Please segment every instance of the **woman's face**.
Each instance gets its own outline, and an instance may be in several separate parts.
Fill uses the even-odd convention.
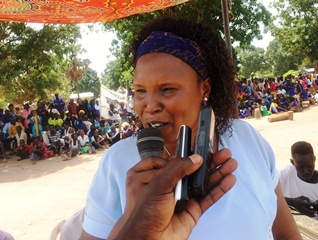
[[[198,83],[196,72],[187,64],[181,60],[171,55],[163,53],[149,53],[139,58],[136,66],[134,80],[135,97],[134,98],[134,109],[141,119],[145,128],[153,126],[161,127],[166,146],[170,144],[170,150],[174,150],[177,136],[180,126],[184,124],[192,128],[192,134],[196,134],[201,103],[204,96],[208,96],[210,92],[210,84],[206,81]]]

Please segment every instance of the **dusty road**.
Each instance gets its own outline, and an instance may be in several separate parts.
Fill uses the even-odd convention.
[[[69,161],[62,161],[62,158],[57,157],[41,161],[32,166],[30,160],[26,160],[18,162],[16,158],[12,158],[6,163],[0,161],[0,228],[9,232],[14,236],[16,240],[45,240],[49,239],[50,234],[55,225],[63,219],[67,219],[85,204],[85,198],[94,173],[98,166],[102,154],[101,152],[95,155],[85,155]],[[314,106],[300,113],[294,113],[294,120],[269,123],[266,116],[260,120],[250,119],[246,120],[251,124],[269,141],[273,148],[276,156],[277,166],[280,169],[289,162],[290,154],[290,147],[295,141],[304,140],[312,143],[314,149],[318,154],[318,141],[316,124],[318,124],[318,106]]]

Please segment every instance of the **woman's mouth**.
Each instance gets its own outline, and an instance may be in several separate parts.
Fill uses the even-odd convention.
[[[167,125],[167,123],[148,123],[149,127],[154,128],[161,128]]]

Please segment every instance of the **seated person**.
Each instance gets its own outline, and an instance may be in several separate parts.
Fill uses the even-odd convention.
[[[20,145],[20,140],[24,140],[25,143],[27,143],[27,134],[24,132],[23,132],[21,127],[19,126],[16,127],[17,134],[16,132],[15,137],[17,144],[18,148]]]
[[[289,206],[296,208],[300,212],[309,216],[315,216],[318,210],[318,205],[314,204],[318,199],[318,172],[315,168],[315,162],[316,158],[314,154],[312,146],[308,142],[300,141],[293,144],[291,148],[291,156],[292,154],[291,164],[281,171],[280,180],[284,196]]]
[[[60,113],[56,111],[58,110],[53,111],[54,110],[53,108],[52,112],[53,113],[51,117],[48,120],[48,124],[51,125],[55,126],[57,125],[62,126],[63,124],[63,119],[60,118]]]
[[[34,165],[37,160],[41,160],[44,159],[44,154],[46,150],[46,147],[44,143],[40,142],[40,137],[35,137],[30,145],[29,152],[32,163]]]
[[[29,149],[30,148],[29,145],[27,145],[25,140],[24,139],[20,139],[18,143],[19,143],[18,147],[16,149],[16,156],[17,156],[21,158],[16,161],[22,161],[20,160],[26,159],[30,156]]]
[[[51,150],[56,154],[60,154],[62,151],[62,149],[65,144],[64,139],[61,138],[59,131],[56,131],[55,127],[52,125],[50,125],[49,128],[49,130],[47,134],[48,136],[50,145],[49,148]]]
[[[75,130],[78,131],[81,129],[84,131],[85,134],[88,130],[84,122],[83,121],[83,117],[81,116],[80,115],[77,121],[76,119],[75,126]]]
[[[105,139],[103,138],[99,135],[99,131],[98,130],[94,130],[93,135],[91,138],[91,140],[92,148],[99,149],[104,149],[105,147]]]
[[[68,149],[64,152],[66,155],[66,159],[64,160],[68,160],[71,159],[71,158],[76,156],[79,152],[80,148],[80,144],[78,139],[78,135],[76,133],[72,133],[69,141],[69,145]]]
[[[273,99],[272,104],[271,102],[270,109],[271,113],[277,113],[282,111],[286,111],[285,109],[279,106],[278,105],[276,99]]]
[[[8,133],[11,138],[14,138],[16,133],[17,133],[17,131],[16,129],[19,125],[21,127],[22,131],[24,131],[24,127],[22,123],[20,122],[16,122],[16,120],[14,117],[13,120],[12,118],[10,122],[11,124],[9,130],[8,128]]]
[[[85,153],[89,152],[91,154],[93,152],[95,152],[95,149],[92,149],[91,145],[89,143],[89,139],[87,135],[85,134],[83,129],[80,129],[78,132],[78,138],[80,146],[80,149],[81,153]]]
[[[85,125],[87,130],[91,129],[91,126],[94,125],[90,122],[88,117],[86,116],[84,116],[83,119],[84,121],[83,122]]]
[[[110,146],[119,141],[120,139],[120,134],[118,130],[116,129],[115,125],[112,125],[110,128],[110,129],[106,134],[108,140],[110,144]]]
[[[108,131],[110,127],[109,124],[109,122],[104,120],[104,119],[100,121],[100,126],[99,130],[102,137],[106,138],[106,134]]]
[[[121,129],[122,133],[122,139],[128,138],[129,137],[133,135],[133,131],[129,123],[128,122],[124,122],[122,125]]]

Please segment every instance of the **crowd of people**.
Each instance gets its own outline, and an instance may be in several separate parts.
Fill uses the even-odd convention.
[[[240,118],[245,118],[254,116],[255,109],[258,108],[263,116],[267,116],[271,114],[275,114],[284,111],[292,111],[297,112],[302,110],[304,106],[303,102],[311,104],[318,102],[318,76],[310,75],[296,77],[292,76],[284,78],[252,79],[251,80],[243,79],[237,84],[238,91],[237,95],[238,109]]]
[[[38,101],[36,108],[32,109],[31,105],[27,103],[24,104],[22,109],[9,103],[7,110],[0,109],[0,149],[3,156],[6,160],[11,155],[19,156],[18,161],[30,158],[33,164],[38,160],[48,158],[57,155],[63,156],[65,160],[69,159],[79,154],[90,153],[94,153],[98,150],[106,149],[121,139],[127,138],[135,133],[138,129],[138,124],[135,124],[135,119],[133,114],[125,108],[125,104],[123,102],[119,104],[118,109],[115,109],[115,105],[111,103],[107,118],[100,117],[100,108],[99,101],[95,99],[89,101],[78,99],[76,103],[73,98],[66,102],[57,93],[51,102]]]

